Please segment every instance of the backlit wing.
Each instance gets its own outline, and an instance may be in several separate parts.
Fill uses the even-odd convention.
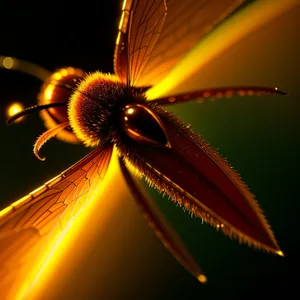
[[[158,39],[164,24],[166,16],[166,0],[150,0],[146,1],[124,0],[122,10],[122,14],[119,26],[119,31],[116,43],[114,61],[114,66],[115,72],[123,82],[132,85],[136,85],[138,79],[141,75],[143,70]]]
[[[131,84],[138,86],[145,86],[154,85],[162,79],[183,57],[187,52],[195,46],[198,41],[237,8],[244,1],[240,0],[226,0],[222,1],[214,0],[193,0],[181,1],[177,0],[155,1],[145,1],[124,1],[122,16],[119,27],[119,33],[116,43],[114,68],[117,75],[125,82],[128,66],[130,67],[130,76]],[[128,40],[128,54],[125,46]]]
[[[96,149],[74,165],[58,176],[48,182],[38,189],[12,204],[0,212],[0,293],[1,299],[5,299],[3,294],[6,289],[10,287],[12,283],[15,279],[14,274],[22,265],[26,255],[32,251],[38,251],[36,248],[40,240],[43,240],[52,229],[59,226],[61,231],[67,226],[69,220],[76,218],[89,199],[88,194],[92,187],[99,187],[105,175],[112,155],[113,145],[108,142]]]

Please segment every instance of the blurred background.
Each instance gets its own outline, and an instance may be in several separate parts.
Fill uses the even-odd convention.
[[[265,214],[285,255],[284,258],[258,251],[229,239],[171,203],[165,198],[155,195],[155,200],[184,240],[208,277],[208,285],[203,285],[186,272],[168,252],[148,226],[124,186],[118,197],[123,200],[115,206],[112,221],[104,224],[104,234],[89,241],[87,246],[84,238],[84,231],[88,235],[90,229],[87,225],[69,253],[83,251],[84,255],[77,264],[70,267],[71,262],[67,260],[57,270],[40,299],[245,299],[264,296],[273,298],[281,292],[288,294],[297,290],[297,278],[299,262],[299,235],[298,231],[300,146],[299,92],[300,48],[300,9],[297,8],[244,39],[201,69],[198,75],[191,78],[180,87],[187,90],[191,84],[199,84],[199,88],[235,85],[259,85],[276,86],[289,94],[285,96],[237,97],[210,102],[185,104],[169,107],[175,114],[188,123],[236,169],[255,195]],[[74,66],[89,72],[96,70],[113,73],[113,53],[121,6],[120,1],[106,1],[95,6],[95,2],[69,1],[33,2],[14,1],[1,6],[0,33],[0,55],[12,56],[32,62],[51,70],[64,66]],[[17,72],[0,69],[1,186],[0,209],[26,194],[68,167],[90,151],[81,145],[71,145],[52,139],[41,151],[48,157],[45,162],[38,161],[32,154],[32,145],[45,128],[37,113],[26,117],[24,122],[7,127],[5,123],[5,112],[7,105],[13,101],[21,101],[27,106],[35,104],[41,83],[37,79]],[[95,213],[91,225],[94,231],[98,222]]]

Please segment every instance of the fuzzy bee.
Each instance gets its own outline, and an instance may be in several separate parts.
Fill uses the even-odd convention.
[[[48,182],[40,188],[9,206],[0,212],[0,236],[9,251],[1,253],[3,257],[9,256],[10,247],[18,240],[17,247],[22,247],[24,240],[28,244],[35,245],[37,240],[50,232],[62,215],[82,201],[93,188],[101,189],[101,184],[112,158],[113,148],[117,149],[119,163],[126,182],[150,225],[165,245],[184,267],[202,282],[207,281],[205,276],[178,236],[159,214],[154,204],[133,176],[132,170],[136,171],[157,189],[170,196],[172,200],[203,220],[227,234],[257,247],[282,255],[280,248],[267,222],[253,196],[234,170],[190,128],[165,109],[165,105],[180,103],[200,99],[236,95],[284,94],[275,88],[259,87],[229,87],[195,91],[150,99],[151,87],[156,85],[174,66],[206,33],[207,29],[198,29],[191,33],[190,40],[175,58],[160,55],[165,52],[164,46],[172,44],[163,42],[168,39],[168,30],[171,21],[180,10],[181,1],[152,0],[154,1],[124,1],[114,57],[115,75],[96,72],[88,75],[81,71],[73,72],[67,69],[56,72],[46,80],[41,92],[39,105],[25,110],[8,119],[10,123],[33,111],[44,113],[48,130],[39,137],[34,146],[34,154],[41,160],[40,150],[44,143],[55,136],[69,136],[68,141],[79,141],[96,149],[67,170]],[[216,8],[209,10],[210,28],[216,25],[238,8],[240,1],[225,1]],[[200,11],[203,4],[191,1],[195,7],[195,12]],[[156,64],[160,65],[160,72],[155,68]]]

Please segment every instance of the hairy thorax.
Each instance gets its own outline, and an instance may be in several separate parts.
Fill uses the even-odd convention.
[[[127,105],[133,103],[145,103],[145,97],[139,88],[132,88],[129,94],[126,86],[114,75],[108,74],[104,74],[100,72],[96,72],[89,75],[80,83],[70,99],[68,113],[70,124],[76,136],[88,146],[96,146],[104,137],[106,138],[117,139],[120,132],[120,111]]]

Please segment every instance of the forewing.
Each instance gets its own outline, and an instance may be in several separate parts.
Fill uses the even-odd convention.
[[[163,96],[185,92],[195,91],[201,88],[210,88],[228,86],[241,86],[249,84],[256,86],[275,86],[283,83],[275,78],[274,70],[275,62],[281,57],[279,53],[280,45],[285,44],[287,40],[286,32],[296,32],[285,28],[290,23],[300,2],[292,0],[274,0],[272,1],[245,1],[244,5],[233,12],[204,37],[199,40],[187,54],[182,57],[166,76],[154,78],[156,84],[147,93],[147,99],[153,100]],[[218,1],[219,5],[224,5],[227,1]],[[146,75],[153,73],[144,71]],[[153,79],[149,78],[149,83],[150,85]],[[155,52],[159,47],[159,40]],[[161,65],[167,64],[163,60]],[[168,19],[163,27],[167,26]],[[215,4],[217,1],[209,1]],[[184,47],[179,43],[178,47]],[[271,49],[277,49],[274,53]],[[153,68],[155,63],[151,61]]]
[[[165,127],[171,147],[167,148],[152,147],[134,142],[128,143],[129,149],[121,149],[121,153],[130,153],[126,157],[135,168],[144,175],[150,184],[155,186],[158,190],[167,194],[176,202],[183,206],[195,215],[201,218],[228,235],[236,237],[240,240],[261,248],[281,254],[280,249],[267,222],[253,196],[235,171],[193,131],[169,113],[160,107],[148,104],[157,113]]]
[[[16,279],[16,273],[20,276],[19,268],[22,269],[27,257],[32,252],[38,252],[39,241],[44,239],[51,230],[59,226],[61,231],[66,227],[70,218],[75,218],[88,201],[88,194],[91,188],[100,186],[106,173],[112,153],[113,145],[108,143],[97,148],[77,163],[30,194],[19,200],[0,212],[0,270],[1,278],[0,282],[1,298],[4,299],[5,291],[10,287]]]
[[[121,22],[119,28],[120,32],[117,40],[115,52],[115,72],[123,81],[126,76],[126,61],[124,43],[127,34],[129,34],[129,63],[132,75],[131,76],[132,80],[136,86],[154,85],[167,75],[170,70],[182,59],[184,55],[196,45],[202,38],[231,13],[244,1],[242,0],[226,0],[222,1],[214,0],[188,0],[184,1],[176,0],[166,0],[167,11],[167,15],[164,21],[163,12],[163,6],[162,1],[133,1],[138,9],[133,10],[132,16],[133,20],[132,26],[126,31],[127,26],[122,27]],[[145,19],[143,12],[153,3],[156,4],[160,3],[160,6],[154,14],[147,14],[151,17],[147,23],[149,30],[145,30],[145,24],[140,21]],[[121,19],[122,24],[126,24]]]
[[[142,0],[138,1],[132,0],[125,0],[123,3],[121,19],[119,25],[119,30],[116,43],[114,58],[114,66],[115,72],[123,82],[132,85],[136,85],[150,56],[153,49],[158,39],[164,24],[166,16],[166,0]]]

